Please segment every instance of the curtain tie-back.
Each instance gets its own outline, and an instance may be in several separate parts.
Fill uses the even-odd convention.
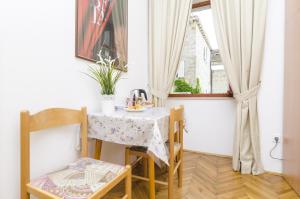
[[[257,86],[253,87],[250,89],[244,92],[236,94],[234,94],[234,98],[238,101],[236,102],[242,103],[249,100],[249,99],[257,96],[259,89],[261,85],[260,82]]]
[[[168,93],[160,89],[155,89],[151,87],[150,90],[151,94],[154,95],[154,96],[162,99],[166,99],[168,97]]]

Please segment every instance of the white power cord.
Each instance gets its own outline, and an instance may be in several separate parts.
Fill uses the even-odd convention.
[[[184,120],[183,123],[183,129],[185,133],[189,134],[189,131],[186,126],[188,126],[186,124],[186,120]]]

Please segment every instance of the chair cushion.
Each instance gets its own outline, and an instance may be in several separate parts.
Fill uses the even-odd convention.
[[[131,146],[130,149],[132,151],[136,151],[140,152],[147,153],[147,147],[137,146]],[[176,156],[180,150],[181,146],[181,144],[177,142],[174,142],[174,156]],[[167,142],[166,145],[168,149],[169,152],[169,142]]]
[[[132,151],[135,151],[147,153],[148,148],[147,147],[139,146],[132,146],[128,148]]]
[[[33,180],[30,183],[30,185],[57,196],[66,199],[86,199],[94,193],[102,189],[104,185],[108,184],[113,179],[120,174],[125,170],[124,166],[108,163],[102,161],[96,160],[89,158],[80,158],[80,159],[70,164],[64,169],[48,174]]]
[[[179,152],[181,148],[181,144],[177,142],[174,142],[174,156],[176,156]],[[166,144],[169,150],[169,143],[166,143]]]

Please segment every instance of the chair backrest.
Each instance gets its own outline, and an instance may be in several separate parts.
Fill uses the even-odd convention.
[[[175,107],[170,110],[169,130],[169,146],[170,144],[169,150],[170,160],[173,160],[174,158],[174,142],[177,142],[181,144],[182,147],[183,145],[183,138],[184,120],[184,107],[182,104],[181,106]]]
[[[47,109],[35,114],[30,115],[29,111],[21,111],[20,116],[21,129],[20,134],[21,148],[20,146],[21,154],[21,189],[26,189],[26,185],[30,180],[30,134],[42,130],[62,126],[76,124],[80,124],[81,130],[81,156],[85,157],[88,155],[87,136],[87,111],[85,106],[81,110],[77,110],[58,108]]]

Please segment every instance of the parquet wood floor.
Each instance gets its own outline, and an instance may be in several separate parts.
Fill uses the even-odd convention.
[[[300,199],[300,198],[281,176],[273,175],[267,173],[259,176],[243,175],[232,171],[231,164],[231,158],[226,158],[189,152],[184,152],[184,172],[183,187],[179,188],[175,185],[175,199]],[[148,199],[148,183],[134,180],[132,185],[133,191],[133,199]],[[123,192],[124,186],[121,184],[108,194],[105,199],[113,199],[120,198]],[[156,199],[167,199],[167,187],[158,185],[156,187]],[[164,178],[166,175],[166,168],[162,173],[160,168],[156,169],[158,179]],[[141,167],[137,166],[134,170],[134,173],[141,173]],[[175,182],[177,186],[177,179]]]

